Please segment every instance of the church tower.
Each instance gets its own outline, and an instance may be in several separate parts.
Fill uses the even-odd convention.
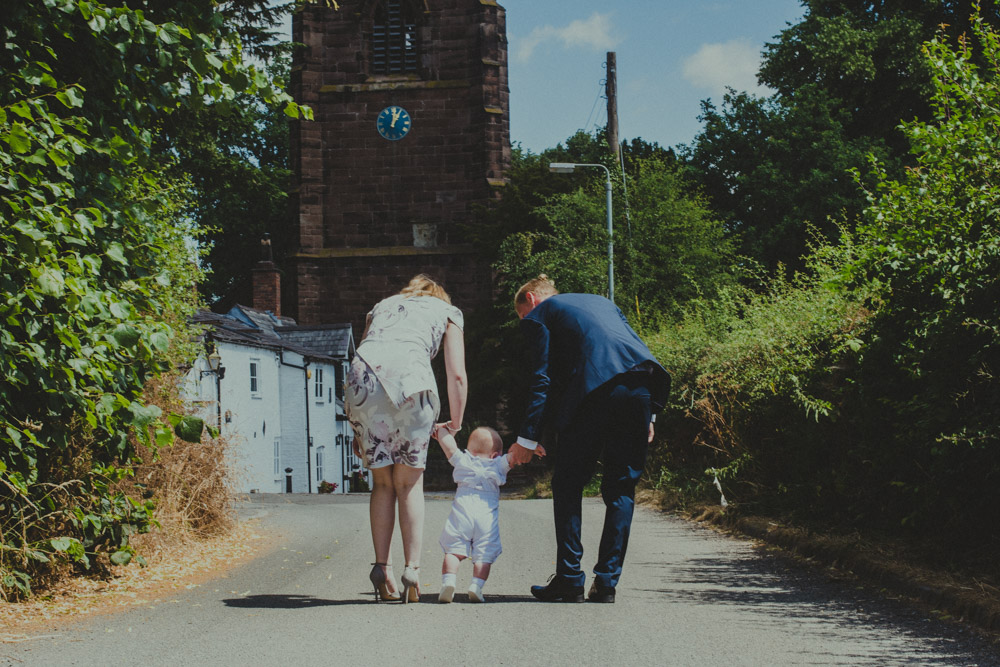
[[[505,10],[493,0],[340,0],[338,10],[321,3],[307,5],[293,17],[293,40],[306,45],[293,64],[291,87],[295,100],[314,109],[314,121],[294,121],[291,130],[291,159],[297,180],[291,197],[294,214],[289,256],[285,256],[285,310],[301,324],[348,321],[360,327],[372,304],[402,288],[413,275],[423,272],[440,281],[463,311],[487,304],[490,296],[490,270],[463,238],[462,225],[472,222],[474,209],[498,198],[510,160]]]

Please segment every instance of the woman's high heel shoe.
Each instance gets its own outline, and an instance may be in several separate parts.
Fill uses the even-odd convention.
[[[401,578],[403,586],[402,603],[413,602],[419,602],[419,566],[411,566],[407,565]]]
[[[373,585],[376,602],[383,601],[398,601],[400,598],[398,593],[391,594],[388,589],[386,570],[392,567],[383,563],[374,563],[369,577]]]

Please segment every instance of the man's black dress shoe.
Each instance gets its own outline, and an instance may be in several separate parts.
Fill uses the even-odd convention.
[[[532,586],[531,591],[532,595],[539,600],[549,602],[584,602],[584,587],[570,584],[557,575],[554,575],[546,586]]]
[[[598,584],[595,579],[588,593],[588,601],[602,603],[614,603],[615,599],[616,589],[613,587],[609,587]]]

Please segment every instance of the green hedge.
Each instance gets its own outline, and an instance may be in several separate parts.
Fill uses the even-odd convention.
[[[198,274],[189,245],[194,231],[180,213],[187,194],[186,182],[166,178],[172,154],[153,151],[154,137],[173,109],[228,101],[240,90],[273,99],[288,99],[265,76],[242,63],[239,37],[209,0],[179,3],[107,3],[78,0],[5,0],[4,9],[5,46],[0,55],[0,598],[29,593],[32,578],[67,560],[79,567],[128,562],[134,555],[128,536],[148,529],[152,520],[152,501],[128,497],[115,486],[131,472],[135,441],[162,446],[173,440],[172,423],[140,400],[145,381],[167,366],[173,331],[169,319],[183,323]]]
[[[914,165],[900,181],[890,180],[874,162],[875,187],[855,240],[817,249],[809,259],[810,274],[789,284],[777,279],[764,293],[735,292],[692,308],[680,322],[652,338],[651,347],[675,374],[677,390],[651,467],[653,480],[710,498],[710,483],[717,474],[729,499],[754,509],[795,513],[852,528],[864,527],[912,535],[951,554],[992,559],[997,540],[994,514],[1000,495],[1000,210],[1000,37],[976,16],[973,36],[952,48],[937,40],[926,45],[927,58],[935,72],[935,122],[903,124],[912,146]],[[973,65],[973,46],[987,65]]]

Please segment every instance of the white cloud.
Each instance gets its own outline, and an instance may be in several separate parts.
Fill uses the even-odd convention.
[[[695,86],[708,92],[712,96],[722,97],[727,86],[742,91],[761,93],[767,90],[758,85],[756,78],[761,59],[761,48],[753,44],[747,39],[738,39],[722,43],[703,44],[695,54],[685,59],[682,64],[682,73],[685,79]]]
[[[558,42],[565,48],[574,48],[581,47],[596,51],[605,51],[613,48],[620,40],[614,33],[609,14],[595,13],[586,20],[575,20],[563,27],[556,27],[548,25],[534,28],[528,36],[517,40],[514,49],[514,58],[522,63],[528,61],[539,46],[543,44]]]

